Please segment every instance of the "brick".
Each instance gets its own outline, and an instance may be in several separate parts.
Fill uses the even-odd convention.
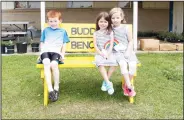
[[[146,51],[159,51],[159,40],[151,39],[140,39],[140,49]]]
[[[162,43],[164,44],[160,44],[160,51],[176,51],[176,44],[168,43],[170,44],[166,43]]]
[[[183,44],[182,43],[178,43],[177,45],[176,43],[176,50],[179,51],[183,51]]]

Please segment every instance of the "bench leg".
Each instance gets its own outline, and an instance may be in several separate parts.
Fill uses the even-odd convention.
[[[46,79],[44,77],[44,106],[47,106],[48,104],[48,89]]]
[[[129,101],[130,103],[134,103],[134,97],[129,97]],[[134,77],[133,77],[131,81],[132,86],[134,86]],[[134,88],[135,88],[136,87],[134,87]]]
[[[46,80],[44,74],[44,69],[41,69],[41,78],[43,81],[44,95],[44,106],[47,106],[48,104],[48,89]]]
[[[44,69],[41,69],[41,79],[44,79]]]

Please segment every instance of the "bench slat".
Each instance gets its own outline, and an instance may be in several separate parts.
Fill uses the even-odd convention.
[[[94,57],[66,57],[64,61],[64,64],[59,64],[59,68],[84,68],[95,67],[95,64],[93,63],[94,61]],[[43,64],[37,64],[36,67],[39,68],[43,68]]]
[[[64,64],[59,64],[59,68],[86,68],[95,67],[95,64],[93,63],[95,59],[93,58],[95,57],[66,57],[65,62],[64,60]],[[42,68],[44,67],[43,64],[38,64],[37,63],[36,68]],[[138,63],[137,66],[141,66],[141,63]]]

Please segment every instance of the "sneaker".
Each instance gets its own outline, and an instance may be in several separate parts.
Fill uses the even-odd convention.
[[[54,89],[55,95],[56,102],[58,99],[59,95],[59,91],[55,90]]]
[[[103,91],[107,91],[106,82],[104,80],[102,83],[101,90]]]
[[[111,81],[110,83],[106,83],[107,90],[109,95],[112,95],[114,92],[113,83]]]
[[[123,91],[125,96],[128,96],[128,89],[125,83],[123,86]]]
[[[132,97],[136,95],[136,91],[135,93],[134,89],[129,89],[128,87],[128,96]]]
[[[53,102],[57,101],[56,100],[55,96],[55,92],[54,91],[50,91],[52,92],[49,92],[49,99]]]

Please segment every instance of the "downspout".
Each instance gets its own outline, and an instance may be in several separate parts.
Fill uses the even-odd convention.
[[[137,50],[137,33],[138,29],[137,31],[138,25],[138,2],[137,1],[133,1],[133,34],[134,48],[135,53]]]

